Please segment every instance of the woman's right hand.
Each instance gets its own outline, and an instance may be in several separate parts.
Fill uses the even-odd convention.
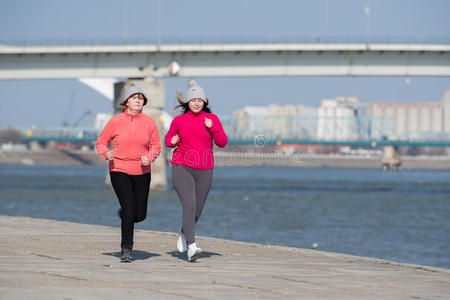
[[[106,154],[107,161],[108,159],[109,161],[113,160],[114,156],[112,151],[108,151]]]
[[[180,139],[178,134],[177,134],[173,136],[171,140],[172,145],[175,145],[179,143]]]

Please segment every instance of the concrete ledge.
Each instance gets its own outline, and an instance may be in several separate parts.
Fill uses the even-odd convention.
[[[151,231],[137,231],[135,235],[134,261],[130,264],[120,264],[118,257],[120,228],[72,223],[22,217],[0,216],[0,299],[122,299],[126,298],[141,299],[212,299],[273,298],[352,299],[448,299],[450,292],[450,270],[416,265],[408,265],[388,261],[303,249],[255,244],[199,237],[196,242],[205,252],[195,264],[187,262],[184,255],[176,252],[176,234]]]

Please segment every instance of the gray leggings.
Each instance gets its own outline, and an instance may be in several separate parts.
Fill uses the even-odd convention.
[[[195,224],[198,220],[201,214],[203,208],[212,183],[213,173],[213,169],[201,170],[190,168],[183,165],[172,165],[172,179],[173,185],[181,201],[183,212],[183,231],[188,245],[195,242]]]

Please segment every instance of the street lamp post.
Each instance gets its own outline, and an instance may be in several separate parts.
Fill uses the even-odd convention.
[[[365,11],[367,26],[367,45],[371,44],[370,43],[370,16],[371,12],[370,9],[370,5],[368,1],[365,7]]]

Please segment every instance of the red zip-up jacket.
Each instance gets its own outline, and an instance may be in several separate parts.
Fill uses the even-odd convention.
[[[196,169],[211,169],[214,167],[213,142],[220,147],[225,147],[228,141],[227,137],[219,119],[216,115],[204,112],[194,113],[190,111],[174,118],[171,124],[170,128],[165,137],[165,143],[167,147],[177,147],[173,153],[171,165],[184,165]],[[172,145],[171,140],[177,133],[181,139],[177,145]],[[208,129],[205,125],[205,118],[212,119],[212,127]]]
[[[151,172],[151,165],[142,166],[141,156],[147,156],[151,164],[161,153],[161,145],[157,126],[153,118],[140,112],[138,115],[132,115],[124,112],[113,117],[106,125],[97,140],[96,147],[97,151],[105,160],[111,140],[113,145],[112,150],[114,158],[109,163],[109,170],[121,172],[131,175],[139,175]]]

